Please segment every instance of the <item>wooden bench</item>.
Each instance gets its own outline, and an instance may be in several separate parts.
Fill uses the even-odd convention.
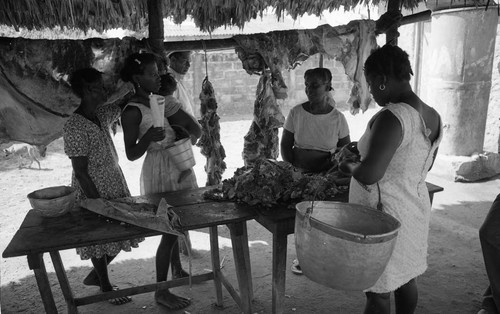
[[[33,270],[46,313],[57,313],[43,258],[43,253],[49,253],[70,314],[77,313],[77,307],[117,297],[152,292],[158,289],[170,288],[189,284],[189,279],[185,278],[133,287],[84,297],[77,297],[73,295],[59,251],[74,248],[135,238],[160,235],[160,232],[125,224],[107,222],[105,218],[86,210],[82,209],[59,217],[45,218],[33,210],[29,211],[23,222],[2,255],[5,258],[20,256],[27,256],[29,268]],[[167,193],[136,197],[158,205],[163,196],[181,219],[183,231],[209,227],[212,271],[207,273],[192,276],[193,283],[209,280],[214,280],[217,306],[222,306],[222,284],[224,286],[244,313],[251,313],[251,302],[253,294],[246,221],[256,218],[256,211],[252,207],[226,202],[222,203],[204,200],[202,194],[207,188]],[[232,286],[220,270],[217,225],[225,225],[229,227],[233,250],[239,293]]]

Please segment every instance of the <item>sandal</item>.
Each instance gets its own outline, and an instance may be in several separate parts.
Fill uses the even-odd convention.
[[[122,305],[128,303],[132,301],[132,298],[129,296],[123,296],[125,297],[120,297],[111,299],[107,299],[110,304],[117,305]],[[113,286],[112,291],[116,291],[120,289],[119,288],[115,286]]]
[[[294,259],[292,263],[291,269],[292,273],[296,274],[297,275],[302,275],[303,273],[299,264],[299,261],[296,259]]]

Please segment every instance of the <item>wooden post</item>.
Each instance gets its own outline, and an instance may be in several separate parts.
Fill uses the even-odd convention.
[[[148,23],[149,36],[148,41],[151,51],[159,56],[163,62],[158,62],[160,74],[162,74],[166,71],[167,59],[164,52],[165,51],[163,41],[164,43],[164,34],[163,13],[162,0],[147,0],[148,9],[148,13],[149,25]]]
[[[398,27],[399,26],[395,25],[386,31],[386,43],[389,43],[393,45],[397,46],[398,42],[397,36],[398,38],[399,34],[398,31]],[[388,12],[400,12],[400,0],[389,0],[388,3]]]

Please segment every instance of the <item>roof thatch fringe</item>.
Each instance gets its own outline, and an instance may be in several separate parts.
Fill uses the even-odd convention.
[[[0,23],[14,27],[17,32],[21,26],[29,30],[58,27],[75,28],[85,30],[94,29],[100,32],[107,29],[122,28],[137,31],[143,31],[147,24],[147,0],[0,0]],[[295,19],[306,14],[313,14],[319,16],[326,10],[331,11],[343,8],[347,11],[359,5],[378,5],[382,0],[240,0],[157,0],[163,3],[164,18],[171,17],[175,23],[181,24],[190,14],[201,31],[211,32],[218,27],[236,26],[243,28],[245,23],[263,14],[269,8],[274,8],[279,21],[286,13]],[[423,0],[401,0],[402,7],[408,9],[416,8]],[[471,0],[473,4],[483,0]],[[454,0],[431,0],[437,2]]]
[[[30,30],[36,29],[51,28],[56,26],[86,30],[93,28],[100,32],[107,29],[118,28],[123,28],[135,30],[144,29],[146,24],[147,8],[147,0],[46,0],[42,1],[36,0],[2,0],[0,3],[0,23],[14,27],[17,31],[21,26]]]

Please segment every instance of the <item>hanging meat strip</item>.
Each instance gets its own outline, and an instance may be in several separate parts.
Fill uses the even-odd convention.
[[[278,103],[278,98],[274,89],[275,81],[270,71],[268,70],[262,74],[257,87],[256,96],[256,100],[254,106],[254,118],[249,131],[244,138],[244,142],[243,159],[246,166],[250,166],[260,159],[277,159],[279,152],[279,147],[278,128],[282,127],[285,119]]]
[[[201,111],[202,117],[200,121],[202,128],[202,134],[197,144],[195,144],[201,148],[201,152],[207,159],[205,170],[207,174],[207,186],[213,185],[217,185],[221,183],[222,175],[226,168],[226,164],[224,160],[226,156],[225,151],[220,141],[220,130],[219,117],[217,114],[217,103],[215,97],[214,88],[206,76],[202,84],[202,90],[199,97],[201,101]]]
[[[310,56],[320,53],[330,58],[334,58],[340,61],[344,66],[347,76],[352,80],[353,84],[349,101],[352,113],[356,113],[360,110],[365,111],[371,102],[371,98],[366,81],[363,74],[363,64],[373,48],[377,46],[375,35],[375,22],[370,20],[357,20],[345,25],[333,27],[327,24],[319,26],[315,29],[301,30],[275,31],[263,34],[239,35],[233,37],[239,45],[238,55],[242,60],[244,68],[249,73],[255,72],[251,67],[253,63],[244,61],[243,57],[259,54],[262,58],[266,66],[270,68],[276,81],[276,87],[286,93],[287,87],[281,76],[282,71],[292,68],[306,60]]]

